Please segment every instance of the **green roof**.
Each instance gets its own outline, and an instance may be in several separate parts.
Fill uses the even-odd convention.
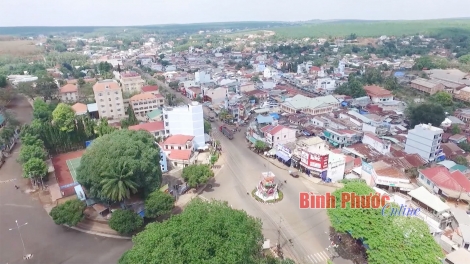
[[[460,170],[458,171],[462,172],[465,172],[468,168],[466,166],[457,164],[458,165],[453,165],[455,166],[451,167],[450,171]]]
[[[5,122],[5,118],[1,113],[0,115],[0,125],[1,125]]]
[[[153,119],[159,116],[160,115],[162,115],[162,110],[158,109],[154,109],[156,110],[152,110],[151,112],[147,113],[147,116],[149,119]]]

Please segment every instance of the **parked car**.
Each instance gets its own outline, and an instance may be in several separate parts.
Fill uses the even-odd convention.
[[[299,174],[298,171],[289,171],[289,175],[293,177],[294,178],[299,178]]]

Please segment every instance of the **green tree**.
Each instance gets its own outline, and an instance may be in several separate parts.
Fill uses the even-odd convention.
[[[204,133],[209,134],[211,131],[212,130],[211,123],[207,121],[204,121]]]
[[[453,135],[458,134],[462,133],[461,132],[461,130],[459,126],[455,124],[453,126],[452,124],[451,131]]]
[[[264,151],[268,148],[268,146],[265,142],[260,140],[256,140],[255,145],[256,146],[254,146],[258,153]]]
[[[468,162],[466,158],[462,156],[457,156],[456,158],[455,156],[454,162],[460,165],[467,166],[468,166]]]
[[[458,58],[460,59],[458,59],[460,63],[466,64],[470,64],[470,54],[466,54],[468,55],[464,55],[460,57]]]
[[[430,103],[423,103],[418,105],[409,105],[406,110],[406,115],[410,122],[410,128],[414,128],[415,125],[422,124],[431,124],[436,127],[439,127],[445,118],[445,114],[444,110],[442,106]]]
[[[169,214],[172,210],[174,206],[174,200],[173,196],[167,193],[156,190],[149,195],[145,201],[145,217],[154,218],[164,215]]]
[[[179,84],[179,82],[177,81],[173,81],[168,84],[171,89],[175,89],[178,88]]]
[[[434,94],[430,97],[431,101],[444,107],[452,106],[453,104],[453,102],[452,95],[446,92],[441,91]]]
[[[41,139],[38,138],[38,136],[30,134],[31,133],[24,133],[22,132],[20,136],[20,137],[22,144],[22,148],[26,146],[35,146],[43,149],[44,148],[44,144]]]
[[[4,88],[8,86],[8,82],[6,76],[2,75],[0,75],[0,88]]]
[[[365,84],[371,85],[374,84],[381,84],[384,80],[382,74],[380,70],[376,68],[367,68],[365,72],[362,77],[363,80]]]
[[[121,128],[127,128],[130,126],[136,125],[140,123],[139,122],[135,115],[134,111],[133,111],[132,107],[129,106],[127,110],[127,113],[128,117],[121,122]]]
[[[82,157],[80,166],[77,172],[77,179],[88,191],[91,197],[102,198],[104,199],[109,198],[104,189],[104,185],[108,182],[104,181],[106,176],[115,174],[117,168],[125,168],[125,173],[130,172],[131,176],[127,180],[135,183],[135,188],[145,197],[160,186],[162,175],[159,163],[160,157],[160,151],[154,144],[155,139],[152,135],[145,131],[118,130],[109,134],[96,138]],[[124,163],[128,163],[123,166]]]
[[[36,81],[36,93],[44,99],[44,101],[55,99],[58,93],[58,87],[53,78],[49,77],[45,77]]]
[[[103,118],[98,121],[98,124],[95,131],[98,136],[101,136],[112,133],[112,132],[116,131],[116,128],[110,126],[108,123],[107,119]]]
[[[48,122],[52,120],[52,111],[50,108],[49,104],[47,104],[43,99],[37,98],[39,99],[34,100],[33,107],[33,115],[34,119],[36,119],[44,123]]]
[[[391,210],[384,210],[384,216],[381,207],[376,209],[368,208],[361,208],[359,209],[351,208],[350,203],[346,203],[346,208],[342,208],[341,199],[342,193],[354,193],[357,195],[370,195],[375,194],[374,190],[364,183],[355,181],[357,182],[346,182],[343,188],[336,190],[333,194],[336,199],[335,207],[327,210],[332,226],[337,232],[344,233],[349,233],[353,238],[363,240],[364,245],[367,245],[368,263],[374,264],[385,263],[397,264],[402,263],[440,263],[440,259],[443,255],[438,245],[430,234],[426,223],[420,219],[413,217],[396,216],[394,217],[389,216]],[[395,203],[390,205],[397,206]]]
[[[430,69],[436,68],[435,67],[435,65],[431,57],[429,56],[423,56],[415,60],[415,64],[414,64],[413,68],[417,70]]]
[[[126,235],[130,234],[139,229],[143,224],[143,219],[138,215],[134,212],[130,210],[124,210],[118,209],[112,213],[111,219],[109,221],[109,226],[114,230],[121,234]]]
[[[33,158],[37,158],[43,160],[45,160],[47,156],[46,152],[44,150],[41,146],[33,145],[23,145],[21,148],[19,155],[18,161],[23,164]]]
[[[75,226],[82,220],[84,216],[83,212],[86,206],[85,203],[77,199],[69,200],[64,203],[57,206],[52,209],[49,214],[57,225],[62,225],[64,224],[70,226]]]
[[[12,99],[13,99],[17,92],[16,89],[15,89],[11,87],[7,87],[5,88],[0,88],[0,109],[2,109],[7,106]]]
[[[19,83],[18,86],[18,92],[33,100],[37,95],[37,93],[35,89],[32,85],[33,84],[29,82],[25,83],[27,82],[23,83]]]
[[[205,183],[212,177],[214,176],[214,172],[212,171],[208,165],[202,164],[204,165],[190,165],[184,168],[182,172],[182,176],[183,178],[189,186],[193,188]]]
[[[352,78],[351,80],[337,88],[335,91],[336,94],[348,95],[354,98],[362,97],[367,95],[366,91],[365,91],[361,82],[356,78]]]
[[[62,131],[66,132],[70,132],[74,130],[75,126],[75,113],[72,108],[68,105],[63,103],[60,103],[55,109],[52,113],[53,121],[54,125],[55,125]]]
[[[0,144],[4,144],[9,145],[13,137],[15,132],[14,133],[14,128],[11,126],[6,126],[0,130]]]
[[[145,263],[149,264],[166,263],[198,263],[217,264],[221,263],[254,264],[259,262],[263,237],[261,230],[262,226],[261,221],[250,216],[244,211],[231,209],[227,203],[216,201],[206,202],[196,199],[189,203],[183,212],[162,223],[150,223],[144,231],[138,234],[133,238],[134,246],[120,258],[119,263],[124,264]]]
[[[399,89],[400,87],[399,83],[397,78],[393,76],[388,76],[390,77],[386,77],[383,84],[385,89],[392,91]]]
[[[43,160],[39,158],[31,158],[23,164],[23,176],[26,178],[42,178],[46,176],[47,174],[47,165],[44,160]]]
[[[102,186],[102,193],[106,199],[117,202],[120,202],[130,198],[131,194],[137,192],[137,183],[133,179],[133,171],[129,170],[128,162],[124,161],[124,162],[116,164],[112,168],[111,166],[111,171],[106,171],[100,176],[103,178],[101,182]]]

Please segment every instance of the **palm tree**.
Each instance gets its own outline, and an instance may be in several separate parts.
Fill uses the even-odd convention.
[[[113,201],[121,202],[126,199],[130,198],[131,193],[136,193],[137,191],[138,184],[132,179],[133,175],[133,171],[128,168],[127,162],[120,163],[116,166],[113,166],[111,172],[107,172],[102,174],[103,180],[101,181],[102,189],[102,194],[107,198]]]

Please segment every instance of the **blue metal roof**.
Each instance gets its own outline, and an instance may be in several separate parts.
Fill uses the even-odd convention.
[[[268,116],[258,115],[256,118],[256,119],[259,124],[263,124],[272,123],[274,121],[272,116]]]

